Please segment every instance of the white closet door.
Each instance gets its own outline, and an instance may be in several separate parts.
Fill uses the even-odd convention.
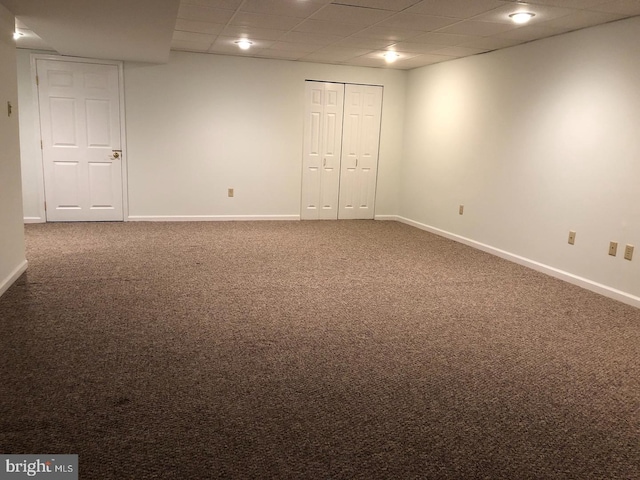
[[[374,219],[374,213],[381,115],[383,87],[377,86],[370,86],[346,84],[345,96],[342,160],[339,199],[339,219]]]
[[[337,219],[338,213],[338,197],[340,181],[340,161],[343,118],[344,84],[314,82],[308,81],[306,85],[305,100],[304,147],[303,169],[301,219]]]

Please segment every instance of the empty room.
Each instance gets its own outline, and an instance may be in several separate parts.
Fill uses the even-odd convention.
[[[640,479],[640,256],[633,250],[640,242],[640,1],[622,0],[106,0],[100,2],[0,0],[0,199],[0,479],[51,475],[67,479]]]

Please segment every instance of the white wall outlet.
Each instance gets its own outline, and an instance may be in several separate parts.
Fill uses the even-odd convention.
[[[459,215],[463,215],[464,211],[464,205],[459,205]]]
[[[627,244],[625,248],[624,257],[627,260],[632,260],[634,248],[634,246],[632,245]]]
[[[234,197],[234,190],[233,188],[229,188],[228,191],[228,197]]]
[[[617,254],[617,251],[618,243],[613,241],[611,241],[609,247],[609,255],[614,256],[618,255]]]
[[[574,245],[575,243],[576,232],[574,231],[570,231],[569,234],[568,238],[568,242],[570,245]]]

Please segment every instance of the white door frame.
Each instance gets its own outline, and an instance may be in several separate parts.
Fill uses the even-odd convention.
[[[45,199],[44,168],[44,162],[43,151],[40,144],[41,140],[40,110],[37,79],[37,71],[36,60],[43,60],[92,64],[115,65],[118,69],[120,116],[120,129],[122,156],[121,155],[122,173],[123,220],[128,221],[129,212],[128,203],[128,161],[126,135],[125,120],[124,87],[123,61],[119,61],[105,60],[42,54],[31,54],[30,58],[31,70],[31,79],[34,102],[35,113],[34,117],[36,122],[35,130],[38,134],[34,141],[39,142],[37,146],[40,152],[40,166],[37,179],[38,189],[38,195],[39,215],[43,222],[46,222]]]

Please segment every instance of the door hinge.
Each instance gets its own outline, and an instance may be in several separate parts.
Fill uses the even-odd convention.
[[[47,210],[47,204],[45,200],[44,205],[45,213]]]
[[[43,149],[43,141],[41,140],[40,144],[41,142],[41,149]]]
[[[39,86],[39,77],[40,76],[36,75],[36,85]]]

